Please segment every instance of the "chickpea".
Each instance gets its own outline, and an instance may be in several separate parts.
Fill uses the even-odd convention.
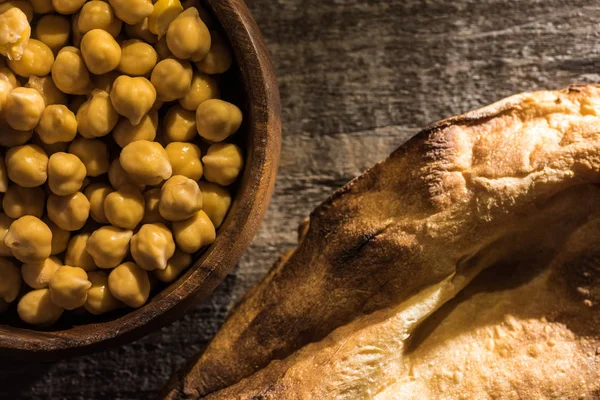
[[[17,130],[24,131],[32,130],[38,125],[41,115],[45,108],[44,100],[41,94],[37,90],[28,88],[15,88],[8,95],[4,109],[6,122],[13,128]]]
[[[102,271],[96,271],[88,273],[88,279],[92,284],[91,288],[88,290],[86,303],[84,305],[85,309],[93,315],[101,315],[115,310],[122,307],[124,305],[113,296],[108,287],[108,276],[106,272]]]
[[[21,285],[21,275],[19,269],[8,260],[4,258],[0,258],[0,299],[1,299],[8,303],[15,301],[19,293]]]
[[[178,247],[183,251],[191,254],[214,242],[216,235],[215,227],[214,226],[207,215],[204,211],[199,211],[193,216],[185,221],[173,222],[173,233]]]
[[[71,29],[72,45],[78,48],[80,47],[81,41],[83,35],[80,31],[78,26],[79,24],[79,18],[80,14],[79,12],[74,14],[71,17]]]
[[[134,39],[123,42],[122,47],[122,56],[119,66],[119,70],[124,74],[132,76],[145,76],[150,75],[158,60],[158,56],[156,50],[149,44],[137,39]]]
[[[212,75],[217,74],[222,74],[229,70],[233,62],[233,57],[229,46],[217,31],[211,31],[211,49],[204,59],[196,63],[197,69],[201,72]]]
[[[70,195],[60,196],[53,194],[49,196],[47,203],[47,209],[48,217],[60,228],[69,231],[75,231],[83,228],[89,216],[90,208],[90,204],[87,198],[80,191]]]
[[[195,73],[193,77],[190,89],[185,96],[179,99],[180,105],[187,110],[192,111],[196,111],[199,105],[205,101],[213,99],[217,99],[220,95],[217,80],[212,76],[201,73]]]
[[[79,31],[84,34],[94,29],[101,29],[107,32],[115,38],[121,33],[122,21],[116,17],[114,12],[109,3],[102,1],[89,1],[84,4],[79,14],[78,22],[77,26]]]
[[[115,70],[105,74],[94,76],[94,80],[95,88],[103,91],[107,93],[111,93],[114,82],[121,74],[116,70]]]
[[[202,137],[212,142],[220,142],[226,139],[234,133],[240,128],[242,121],[242,111],[236,106],[228,102],[217,99],[213,99],[205,101],[198,106],[196,113],[196,123],[198,134]]]
[[[161,61],[157,64],[152,72],[151,81],[156,89],[158,99],[162,101],[173,101],[185,96],[191,86],[191,82],[193,74],[192,68],[190,63],[184,60],[178,60],[173,58],[169,58]]]
[[[187,9],[193,7],[197,9],[199,13],[200,17],[207,27],[211,29],[217,27],[217,23],[214,18],[202,5],[199,0],[186,0],[182,2],[184,9]]]
[[[9,93],[12,91],[13,87],[8,82],[4,80],[0,80],[0,118],[3,118],[7,100]]]
[[[127,262],[117,267],[109,274],[108,281],[110,291],[114,297],[126,304],[128,306],[134,308],[139,308],[147,302],[150,292],[150,281],[147,272],[132,262]]]
[[[104,202],[106,198],[109,194],[113,192],[113,188],[107,184],[101,183],[96,183],[87,187],[84,192],[90,203],[91,216],[93,220],[99,223],[105,224],[110,223],[106,217],[104,209]]]
[[[9,3],[0,4],[0,54],[5,56],[10,60],[17,60],[22,58],[30,39],[31,30],[27,16],[23,11]]]
[[[202,208],[202,195],[196,182],[182,175],[175,175],[165,182],[161,189],[161,195],[159,205],[159,211],[162,217],[170,221],[182,221],[191,217]]]
[[[5,237],[9,230],[10,226],[14,220],[10,218],[4,213],[0,213],[0,256],[5,257],[12,257],[12,253],[10,249],[4,242]]]
[[[158,121],[159,119],[157,111],[150,111],[147,115],[143,117],[141,121],[137,126],[133,125],[126,119],[121,119],[113,131],[112,135],[115,141],[120,147],[124,147],[135,141],[142,140],[152,141],[155,139],[158,126]]]
[[[40,186],[47,181],[47,174],[48,158],[44,151],[39,146],[33,145],[24,145],[10,148],[6,154],[6,162],[7,172],[10,180],[24,187],[35,187]]]
[[[164,224],[157,223],[155,224],[145,224],[140,229],[131,239],[131,253],[133,258],[139,267],[145,270],[150,271],[158,269],[165,269],[167,266],[167,262],[173,255],[175,251],[175,244],[172,233]]]
[[[12,223],[4,239],[6,246],[11,249],[13,256],[24,263],[41,261],[47,258],[51,255],[51,247],[52,233],[48,226],[39,219],[33,216],[23,216]]]
[[[10,185],[2,201],[2,206],[7,216],[13,219],[17,219],[27,215],[32,215],[36,217],[41,218],[44,212],[45,204],[45,198],[44,191],[39,187],[31,188],[27,188],[16,185]]]
[[[109,181],[114,189],[118,190],[125,185],[131,185],[135,186],[139,191],[143,190],[145,186],[136,184],[122,167],[120,163],[119,158],[115,158],[111,163],[108,174]]]
[[[141,22],[145,19],[150,16],[154,8],[151,0],[109,0],[109,2],[113,8],[118,18],[128,24],[136,24]]]
[[[121,58],[121,49],[119,45],[111,34],[101,29],[93,29],[85,34],[82,38],[80,47],[83,58],[89,71],[94,74],[98,75],[107,73],[115,69],[119,66]]]
[[[123,148],[119,158],[121,166],[128,174],[135,183],[146,185],[157,185],[172,176],[172,168],[169,161],[167,153],[159,143],[141,140],[129,144]]]
[[[199,61],[205,58],[211,49],[211,36],[209,30],[199,17],[198,10],[194,8],[189,8],[177,16],[169,26],[166,36],[167,44],[170,51],[177,57],[183,59],[191,59],[194,61]]]
[[[101,90],[96,89],[92,93],[90,98],[81,106],[77,112],[77,124],[79,133],[85,138],[90,139],[97,137],[102,137],[111,132],[118,122],[119,116],[113,106],[108,93]]]
[[[65,263],[68,265],[80,267],[86,271],[92,271],[98,269],[91,255],[87,251],[87,244],[91,235],[88,233],[83,233],[72,237],[69,242],[65,256]]]
[[[106,198],[104,204],[104,209],[106,217],[112,225],[126,229],[134,229],[142,220],[144,212],[144,198],[137,187],[130,185],[124,185],[118,190],[109,194]]]
[[[112,226],[104,226],[93,232],[88,241],[86,249],[88,253],[92,256],[96,265],[100,268],[108,269],[117,267],[128,254],[130,241],[132,238],[133,232],[130,230],[122,229]]]
[[[29,0],[33,8],[33,11],[37,14],[46,14],[50,13],[54,11],[54,8],[52,4],[52,0]]]
[[[21,270],[22,277],[24,282],[33,289],[40,289],[48,287],[51,279],[58,269],[63,265],[58,257],[50,257],[40,262],[28,263],[23,264]]]
[[[33,20],[34,12],[33,8],[29,1],[25,0],[11,0],[6,2],[6,3],[18,8],[19,9],[25,14],[29,23],[31,24],[32,20]]]
[[[163,60],[168,58],[173,57],[173,55],[168,47],[166,40],[166,36],[164,36],[158,40],[154,46],[160,60]]]
[[[97,139],[89,139],[77,138],[69,145],[68,152],[77,156],[85,165],[88,176],[95,177],[108,172],[109,164],[109,159],[108,150],[106,144]]]
[[[43,218],[43,222],[49,227],[52,233],[51,251],[51,255],[57,255],[64,252],[67,249],[70,238],[71,235],[69,231],[61,229],[55,224],[54,224],[47,216]]]
[[[115,80],[110,96],[113,106],[119,114],[129,119],[132,125],[138,125],[144,116],[148,114],[155,102],[157,94],[153,85],[146,78],[140,77],[130,77],[123,75]]]
[[[51,299],[50,289],[39,289],[26,293],[21,299],[18,304],[17,309],[18,314],[21,320],[29,324],[39,326],[50,326],[59,320],[64,310],[64,309],[54,304]]]
[[[73,14],[79,11],[83,6],[87,0],[52,0],[53,6],[57,13],[64,14]]]
[[[38,135],[41,141],[46,144],[52,144],[70,142],[76,137],[78,124],[75,115],[65,105],[50,105],[43,111],[37,130]]]
[[[218,143],[210,146],[206,154],[202,159],[204,166],[204,175],[207,181],[219,184],[223,186],[227,186],[235,182],[241,171],[244,163],[242,151],[239,147],[233,144],[225,143]]]
[[[201,161],[201,151],[199,147],[192,143],[180,142],[171,142],[165,149],[172,167],[173,175],[182,175],[194,181],[200,180],[203,174],[203,167]]]
[[[81,268],[64,265],[55,272],[50,281],[49,286],[52,302],[58,306],[68,310],[72,310],[84,305],[87,299],[87,292],[92,285],[88,279],[86,271]]]
[[[152,14],[148,18],[148,24],[150,31],[158,36],[159,38],[165,35],[169,26],[183,10],[179,0],[159,0],[155,2]]]
[[[18,60],[8,60],[8,65],[13,72],[20,76],[27,78],[32,75],[41,76],[49,75],[54,61],[54,56],[51,49],[44,43],[35,39],[30,39],[23,53],[22,57]]]
[[[58,196],[65,196],[74,194],[81,189],[87,173],[85,166],[81,160],[75,155],[62,152],[53,154],[49,159],[48,170],[48,184],[51,191]]]
[[[232,200],[231,195],[227,189],[214,183],[206,182],[198,182],[198,184],[202,193],[203,203],[203,210],[209,217],[216,228],[220,227],[231,205]]]
[[[4,157],[0,156],[0,193],[6,193],[6,192],[8,188],[9,180],[5,162]]]
[[[139,23],[135,24],[126,24],[125,29],[126,35],[131,39],[139,39],[150,44],[154,44],[158,42],[158,37],[149,30],[148,18],[146,18]]]
[[[45,44],[55,53],[57,52],[68,43],[70,36],[70,19],[64,16],[52,14],[48,14],[40,18],[35,27],[35,34],[38,40],[39,40]]]
[[[30,76],[28,82],[25,87],[34,89],[38,91],[42,96],[44,100],[46,106],[59,104],[64,105],[68,104],[68,99],[66,95],[57,88],[51,76],[40,77],[34,76]]]
[[[8,125],[0,123],[0,145],[8,148],[23,145],[31,139],[33,135],[33,131],[31,130],[22,131],[14,129]]]
[[[160,188],[154,188],[149,190],[144,193],[145,205],[144,218],[143,216],[142,222],[143,224],[162,223],[168,223],[160,214],[159,209],[159,205],[161,190]]]
[[[163,121],[164,131],[166,138],[169,142],[186,142],[191,141],[197,137],[197,133],[195,113],[187,110],[178,105],[173,105],[167,112]]]
[[[192,256],[179,250],[176,250],[173,256],[168,260],[166,268],[162,270],[158,269],[154,271],[154,275],[161,281],[166,283],[170,283],[174,281],[185,270],[191,265],[192,261]]]
[[[52,78],[57,88],[66,94],[77,95],[84,95],[89,93],[92,88],[90,74],[82,57],[80,50],[75,47],[68,46],[61,49],[57,55],[54,63],[52,66]]]

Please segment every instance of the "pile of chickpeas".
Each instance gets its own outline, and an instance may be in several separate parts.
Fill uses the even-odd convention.
[[[236,105],[220,100],[219,77],[232,66],[231,50],[198,0],[50,0],[0,1],[0,192],[2,197],[0,219],[0,313],[14,305],[21,320],[30,325],[48,326],[58,321],[65,309],[99,315],[124,307],[139,308],[147,302],[155,282],[173,282],[191,263],[192,255],[213,242],[231,204],[230,188],[243,168],[243,151],[230,140],[242,123],[242,113]]]

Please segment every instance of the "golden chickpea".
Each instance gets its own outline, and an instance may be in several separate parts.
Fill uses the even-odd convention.
[[[115,158],[111,163],[108,173],[108,177],[110,183],[114,189],[118,190],[125,185],[131,185],[135,186],[139,191],[143,190],[145,186],[136,184],[122,167],[120,163],[119,158]]]
[[[94,81],[95,88],[103,91],[107,93],[111,93],[114,82],[121,74],[116,70],[115,70],[105,74],[94,76],[93,82]]]
[[[68,104],[68,99],[66,95],[57,88],[51,76],[40,77],[34,76],[30,76],[28,82],[25,87],[34,89],[38,91],[42,96],[44,100],[46,106],[58,104],[64,105]]]
[[[122,25],[122,21],[116,17],[114,12],[109,3],[102,1],[88,1],[82,8],[79,14],[78,22],[77,26],[79,31],[84,34],[94,29],[101,29],[107,32],[116,38],[121,31]]]
[[[123,148],[119,158],[122,167],[135,183],[146,185],[157,185],[172,176],[172,169],[166,151],[159,143],[142,140],[133,142]]]
[[[130,241],[134,232],[130,230],[121,229],[113,226],[104,226],[93,232],[88,241],[86,249],[88,253],[92,256],[96,265],[100,268],[108,269],[117,267],[128,254]]]
[[[47,213],[49,218],[60,228],[69,231],[75,231],[83,228],[89,216],[90,208],[90,203],[83,193],[79,192],[73,194],[64,196],[50,195],[47,202]]]
[[[154,46],[160,60],[163,60],[168,58],[173,57],[173,55],[169,49],[166,40],[166,36],[163,36]]]
[[[60,50],[52,67],[52,78],[57,88],[66,94],[77,95],[85,95],[92,91],[92,84],[89,72],[82,57],[79,48],[68,46]]]
[[[192,143],[180,142],[173,142],[168,144],[165,149],[172,167],[173,175],[182,175],[194,181],[200,180],[203,174],[203,167],[201,161],[201,151],[199,147]]]
[[[0,193],[6,193],[9,184],[9,180],[5,162],[4,157],[3,158],[0,154]]]
[[[0,258],[0,299],[2,299],[9,304],[15,301],[19,293],[21,285],[21,275],[19,269],[8,260],[4,258]]]
[[[202,207],[202,195],[196,182],[182,175],[174,175],[164,183],[161,189],[161,196],[159,204],[159,211],[162,217],[170,221],[182,221],[191,217],[199,211]]]
[[[55,53],[57,52],[68,43],[70,36],[70,21],[68,17],[52,14],[48,14],[39,19],[35,27],[35,32],[36,38],[45,44]]]
[[[211,49],[204,59],[196,63],[197,69],[201,72],[212,75],[217,74],[222,74],[229,70],[233,62],[233,58],[230,47],[217,31],[211,31]]]
[[[52,233],[51,252],[52,255],[57,255],[64,252],[67,249],[71,234],[67,231],[60,228],[55,224],[54,224],[47,216],[43,218],[43,222],[49,227]]]
[[[202,159],[204,167],[204,175],[207,181],[219,184],[223,186],[227,186],[235,182],[243,167],[244,163],[242,150],[237,145],[226,143],[218,143],[210,146],[206,154]]]
[[[139,23],[135,24],[125,24],[125,31],[128,38],[133,39],[139,39],[151,44],[157,43],[158,37],[149,30],[149,26],[147,17]]]
[[[196,112],[196,125],[199,136],[212,142],[220,142],[226,139],[234,133],[240,128],[242,121],[242,112],[238,107],[231,103],[217,99],[211,99],[200,104]]]
[[[42,261],[51,255],[51,249],[52,233],[48,226],[38,218],[31,216],[25,216],[18,219],[12,223],[4,239],[6,246],[10,248],[14,257],[25,263]]]
[[[148,18],[148,24],[150,31],[158,36],[159,38],[165,35],[169,26],[183,10],[179,0],[158,0],[154,2],[154,6],[152,14]]]
[[[142,224],[163,223],[168,223],[160,214],[159,209],[159,205],[161,190],[160,188],[154,188],[148,190],[144,192],[145,206],[144,216],[142,220]]]
[[[106,144],[97,139],[89,139],[77,138],[69,145],[68,152],[77,156],[85,165],[88,176],[95,177],[108,172],[109,166],[109,156]]]
[[[169,58],[161,61],[156,65],[152,72],[151,81],[156,89],[158,99],[162,101],[173,101],[185,96],[190,89],[193,72],[190,63],[184,60],[178,60],[173,58]]]
[[[33,8],[33,11],[37,14],[46,14],[50,13],[54,11],[54,8],[52,4],[52,0],[29,0]]]
[[[2,206],[7,216],[13,219],[17,219],[26,215],[32,215],[36,217],[41,218],[44,212],[45,204],[45,197],[43,189],[39,187],[31,188],[27,188],[16,185],[10,185],[2,201]]]
[[[193,77],[190,89],[184,97],[179,99],[180,105],[187,110],[192,111],[196,111],[199,105],[208,100],[217,99],[220,95],[217,80],[213,77],[209,75],[201,73],[195,73]]]
[[[98,75],[107,73],[118,68],[121,58],[121,49],[118,43],[110,33],[101,29],[93,29],[85,34],[82,38],[80,47],[83,58],[89,71],[94,74]]]
[[[115,310],[120,308],[124,305],[113,296],[108,287],[108,274],[103,271],[96,271],[88,273],[88,279],[92,284],[91,288],[88,291],[87,299],[84,306],[87,311],[94,315],[101,315]]]
[[[211,49],[211,36],[209,30],[199,17],[198,10],[194,8],[189,8],[177,16],[168,27],[166,38],[169,49],[176,57],[183,59],[191,59],[195,61],[199,61],[205,58]]]
[[[11,86],[11,90],[16,87],[20,87],[21,85],[16,76],[8,67],[4,65],[0,65],[0,80],[2,80],[10,84]]]
[[[157,111],[150,111],[148,115],[144,116],[141,121],[137,126],[132,125],[128,119],[121,119],[113,131],[112,135],[115,141],[120,147],[124,147],[135,141],[142,140],[152,141],[155,139],[158,126],[158,121],[159,119]]]
[[[216,228],[220,227],[231,205],[232,200],[231,195],[227,189],[219,185],[208,182],[197,182],[202,192],[203,204],[203,209],[209,217]]]
[[[44,326],[50,326],[59,320],[64,310],[64,309],[54,304],[51,299],[50,289],[39,289],[26,293],[21,299],[18,304],[17,309],[18,314],[21,320],[29,324],[43,327]]]
[[[168,260],[166,268],[162,270],[158,269],[154,271],[154,275],[161,281],[166,283],[170,283],[176,280],[178,276],[190,266],[192,262],[192,256],[177,249],[172,257]]]
[[[150,281],[147,272],[132,262],[127,262],[114,269],[109,275],[108,281],[110,291],[114,297],[126,304],[128,306],[134,308],[139,308],[147,302],[150,292]]]
[[[98,89],[92,92],[91,97],[77,110],[77,121],[78,131],[84,138],[91,139],[95,137],[102,137],[111,132],[118,122],[119,116],[113,106],[108,93]]]
[[[109,0],[109,2],[113,8],[118,18],[128,24],[136,24],[141,22],[145,19],[150,16],[154,8],[151,0]]]
[[[0,145],[8,148],[23,145],[31,139],[33,135],[33,130],[22,131],[14,129],[8,125],[0,123],[0,132],[2,133],[0,136]]]
[[[48,75],[51,71],[54,60],[54,56],[51,49],[44,43],[35,39],[30,39],[23,53],[22,57],[18,60],[8,60],[8,65],[13,72],[20,76],[27,78],[31,75],[42,76]]]
[[[10,148],[6,154],[6,162],[7,172],[10,180],[24,187],[35,187],[40,186],[47,181],[47,174],[48,158],[44,151],[39,146],[33,145],[24,145]]]
[[[38,135],[41,141],[46,144],[52,144],[68,142],[72,141],[76,137],[78,125],[75,114],[63,105],[50,105],[43,111],[37,130]]]
[[[105,224],[110,223],[106,217],[104,209],[104,202],[106,198],[109,194],[113,192],[113,188],[107,184],[101,183],[96,183],[87,187],[84,192],[90,203],[91,216],[93,220],[99,223]]]
[[[52,277],[59,268],[63,265],[58,257],[50,257],[40,262],[28,263],[23,264],[21,268],[21,272],[23,280],[27,285],[33,289],[40,289],[48,287],[49,284]]]
[[[82,268],[86,271],[92,271],[98,268],[97,267],[91,255],[86,251],[88,241],[91,235],[88,233],[83,233],[78,235],[73,236],[69,242],[65,256],[65,264]]]
[[[0,213],[0,256],[5,257],[12,257],[12,253],[10,249],[4,242],[5,237],[9,230],[10,226],[14,220],[10,218],[4,213]]]
[[[5,108],[8,96],[11,91],[12,91],[13,87],[8,82],[4,80],[0,80],[0,118],[4,117]]]
[[[195,215],[188,219],[183,221],[173,223],[173,233],[178,247],[183,251],[191,254],[214,242],[216,235],[215,228],[208,216],[204,211],[198,211]]]
[[[208,28],[216,28],[218,24],[217,23],[211,13],[206,10],[202,5],[199,0],[186,0],[182,2],[184,9],[187,9],[193,7],[197,9],[202,20]]]
[[[126,229],[134,229],[142,220],[144,213],[144,198],[137,187],[130,185],[124,185],[118,190],[109,194],[106,198],[104,204],[104,209],[106,217],[112,225]]]
[[[175,251],[175,243],[171,231],[163,224],[158,223],[154,224],[145,224],[140,229],[131,239],[131,253],[133,258],[139,267],[150,272],[157,269],[161,270],[167,268],[167,262],[173,255]]]
[[[87,172],[84,164],[76,155],[61,152],[53,154],[49,159],[48,168],[48,184],[51,191],[58,196],[64,196],[71,195],[77,192],[82,188],[83,182],[86,177]]]
[[[64,265],[55,272],[50,281],[49,286],[52,302],[58,306],[68,310],[72,310],[84,305],[87,299],[87,291],[92,285],[88,279],[86,271],[81,268]]]
[[[178,105],[173,105],[167,112],[164,118],[163,124],[165,136],[168,142],[186,142],[194,140],[197,136],[196,117],[194,112],[186,110]]]
[[[23,11],[9,3],[0,4],[0,54],[5,56],[10,60],[15,60],[20,59],[23,55],[30,39],[31,30],[27,16]]]
[[[122,56],[119,66],[119,70],[124,74],[132,76],[146,76],[150,74],[158,61],[158,56],[156,50],[150,45],[138,39],[134,39],[123,42],[122,47]]]
[[[12,90],[7,97],[4,109],[6,122],[14,129],[22,131],[26,131],[34,129],[38,124],[45,107],[44,100],[42,96],[36,89],[24,88],[19,87]]]
[[[130,77],[123,75],[115,80],[110,96],[113,106],[119,114],[129,119],[131,125],[138,125],[141,121],[149,112],[152,108],[156,100],[157,93],[153,85],[146,78],[140,77]]]
[[[29,1],[25,0],[11,0],[4,3],[9,4],[21,10],[26,16],[29,23],[31,24],[32,20],[33,20],[34,12],[33,8]]]
[[[76,13],[80,10],[87,0],[52,0],[52,4],[54,8],[58,13],[67,15]]]

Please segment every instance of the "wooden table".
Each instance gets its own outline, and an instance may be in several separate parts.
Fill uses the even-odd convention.
[[[572,82],[600,82],[600,49],[599,43],[600,4],[583,0],[370,0],[247,0],[269,44],[278,75],[282,98],[284,134],[279,178],[269,211],[261,230],[237,268],[210,298],[187,314],[184,319],[133,344],[94,355],[50,364],[0,367],[0,398],[107,399],[146,398],[155,396],[173,371],[208,342],[222,322],[228,310],[246,290],[261,278],[282,250],[294,246],[297,225],[313,208],[333,191],[386,155],[429,122],[482,106],[513,93],[544,88],[559,88]]]

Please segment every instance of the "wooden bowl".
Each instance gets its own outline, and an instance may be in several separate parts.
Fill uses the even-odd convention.
[[[157,294],[142,308],[106,317],[100,320],[90,319],[89,324],[82,324],[75,318],[61,322],[50,330],[35,330],[12,321],[6,324],[0,324],[0,359],[31,360],[37,361],[60,358],[95,351],[134,340],[157,329],[181,316],[187,308],[200,302],[213,291],[239,260],[254,236],[265,213],[274,185],[280,149],[281,133],[279,95],[270,59],[258,28],[243,0],[207,0],[205,4],[217,18],[233,49],[237,67],[225,80],[234,84],[226,89],[236,97],[244,112],[245,122],[238,137],[246,144],[246,166],[231,208],[225,221],[219,230],[215,242],[204,252],[196,255],[194,264],[181,278]]]

